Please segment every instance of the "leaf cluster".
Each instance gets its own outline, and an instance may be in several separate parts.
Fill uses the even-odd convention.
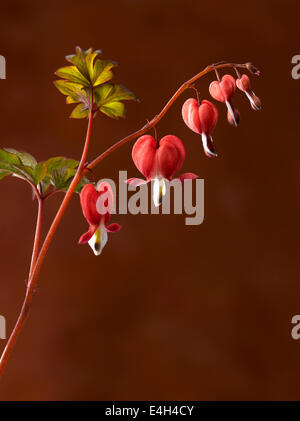
[[[51,158],[45,161],[39,162],[30,154],[26,152],[20,151],[10,148],[0,149],[0,180],[9,175],[12,175],[18,177],[35,185],[38,189],[41,195],[44,196],[53,191],[59,190],[62,191],[66,191],[74,177],[79,161],[63,157],[62,156]],[[76,192],[80,192],[84,185],[91,182],[87,177],[83,177],[76,188]]]
[[[91,48],[85,51],[78,47],[76,47],[76,54],[66,56],[66,59],[71,65],[60,68],[55,73],[60,79],[55,81],[54,84],[61,93],[66,96],[66,100],[67,104],[77,104],[71,113],[70,118],[82,119],[88,117],[91,109],[91,100],[93,96],[93,110],[95,114],[101,112],[112,118],[119,118],[125,116],[125,109],[124,100],[137,100],[136,96],[124,86],[113,82],[114,74],[113,69],[118,65],[114,61],[100,59],[101,51],[97,50],[93,51]]]

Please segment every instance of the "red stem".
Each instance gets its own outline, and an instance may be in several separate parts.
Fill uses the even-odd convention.
[[[12,351],[16,341],[23,327],[28,316],[37,282],[39,272],[43,261],[52,239],[62,217],[77,185],[81,178],[87,156],[90,140],[93,117],[92,105],[91,106],[87,131],[86,138],[82,155],[77,171],[73,179],[57,213],[48,232],[38,257],[37,259],[38,245],[40,234],[40,227],[37,227],[35,241],[32,258],[32,263],[24,301],[16,324],[9,338],[0,360],[0,375],[2,374],[10,354]],[[38,217],[39,224],[41,224],[41,205],[39,213],[40,218]],[[93,104],[93,91],[92,93],[91,104]],[[41,203],[39,199],[39,204]]]
[[[212,71],[216,71],[216,69],[221,68],[232,67],[248,69],[249,71],[249,63],[242,64],[226,63],[217,64],[208,66],[202,71],[184,83],[180,87],[173,95],[158,115],[157,115],[149,122],[143,127],[139,130],[127,136],[114,144],[96,158],[88,165],[85,167],[84,174],[89,170],[99,164],[102,160],[108,156],[113,152],[126,143],[144,134],[157,124],[163,117],[172,105],[184,91],[190,87],[195,81]]]
[[[258,74],[258,71],[249,63],[244,64],[222,63],[208,66],[202,71],[187,81],[178,89],[158,115],[157,115],[141,129],[131,134],[117,142],[96,158],[89,165],[85,166],[90,140],[93,117],[93,90],[91,93],[91,104],[86,138],[79,166],[75,175],[48,232],[38,257],[37,258],[38,243],[39,245],[42,206],[39,199],[39,206],[40,208],[31,265],[30,274],[24,301],[19,317],[0,359],[0,375],[3,373],[7,360],[22,329],[28,315],[40,270],[44,259],[52,239],[67,207],[74,191],[81,178],[85,174],[102,161],[102,160],[124,144],[140,136],[156,125],[168,111],[171,106],[186,89],[198,79],[210,72],[220,68],[231,67],[247,69],[254,74]],[[34,185],[35,192],[40,200],[40,197],[37,190]]]
[[[41,233],[42,225],[43,203],[43,199],[39,196],[37,197],[38,203],[38,213],[36,227],[34,242],[31,260],[31,262],[29,274],[29,279],[31,276],[38,257],[38,254],[40,242]]]
[[[1,374],[5,366],[11,351],[16,341],[18,334],[26,319],[31,305],[32,297],[34,293],[35,288],[33,283],[28,280],[27,286],[26,293],[20,313],[18,319],[9,339],[3,352],[1,357],[0,364],[0,372]],[[42,225],[43,200],[36,189],[36,195],[38,202],[38,214],[37,218],[35,235],[30,268],[29,275],[29,280],[32,273],[35,264],[37,259]]]

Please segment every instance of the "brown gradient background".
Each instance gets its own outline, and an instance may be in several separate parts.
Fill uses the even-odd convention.
[[[299,130],[300,82],[291,78],[291,57],[299,52],[299,1],[180,1],[134,0],[67,2],[13,2],[1,5],[1,54],[7,58],[7,80],[1,80],[1,145],[27,150],[41,160],[59,154],[79,158],[87,122],[67,119],[72,109],[53,85],[54,71],[65,63],[64,56],[72,52],[76,45],[103,49],[103,57],[118,60],[117,78],[141,98],[141,104],[128,104],[127,119],[115,122],[104,116],[95,120],[90,159],[116,141],[140,127],[157,113],[180,84],[209,64],[221,60],[244,62],[250,60],[262,70],[261,78],[253,77],[254,90],[263,100],[263,112],[255,113],[241,94],[234,100],[242,115],[240,126],[236,130],[226,124],[224,108],[214,136],[219,153],[218,159],[206,159],[198,138],[184,126],[180,113],[182,103],[192,92],[184,94],[159,125],[159,134],[176,134],[185,142],[187,157],[182,171],[194,171],[205,179],[205,222],[197,227],[184,226],[184,216],[114,216],[123,226],[122,232],[111,236],[102,256],[95,259],[89,247],[77,246],[77,240],[87,227],[79,206],[78,196],[74,197],[53,242],[42,270],[30,317],[13,353],[0,384],[0,397],[4,400],[119,400],[190,399],[201,400],[300,399],[300,343],[291,338],[291,317],[300,313],[299,211],[300,151]],[[6,315],[9,333],[13,327],[23,299],[33,237],[36,209],[27,186],[12,177],[1,181],[1,272],[0,314]],[[130,177],[139,175],[131,160],[131,144],[126,144],[96,170],[97,177],[117,178],[118,170],[128,170]],[[48,201],[45,226],[49,225],[61,198],[57,196]],[[198,83],[204,98],[213,74]]]

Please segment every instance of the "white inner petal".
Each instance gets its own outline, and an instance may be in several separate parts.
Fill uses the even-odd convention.
[[[204,133],[202,133],[201,135],[204,151],[205,149],[206,154],[210,155],[211,156],[217,157],[217,154],[210,150],[208,146],[207,137],[208,136]],[[211,137],[211,140],[213,143],[212,139]]]
[[[247,92],[245,92],[246,95],[250,102],[253,106],[255,109],[255,110],[259,110],[259,106],[258,108],[257,106],[253,100],[253,99],[249,93]]]
[[[232,108],[230,103],[227,101],[225,102],[228,110],[232,118],[235,125],[236,127],[237,125],[237,124],[235,116]]]
[[[165,197],[166,192],[166,188],[165,179],[161,177],[156,177],[154,178],[153,189],[153,201],[155,206],[158,207],[162,202],[164,195]]]
[[[97,230],[88,243],[96,256],[100,255],[103,249],[107,242],[108,238],[107,232],[103,223],[98,228]]]

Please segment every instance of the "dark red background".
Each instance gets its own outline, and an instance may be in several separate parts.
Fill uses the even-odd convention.
[[[64,56],[73,52],[76,45],[103,49],[103,57],[118,60],[117,78],[141,98],[141,104],[129,104],[126,120],[114,121],[104,116],[95,120],[90,159],[114,142],[140,127],[157,113],[180,84],[209,64],[221,60],[244,62],[250,60],[262,70],[261,78],[253,78],[253,87],[263,102],[263,111],[255,113],[241,94],[234,100],[242,115],[240,127],[235,129],[226,124],[224,109],[214,136],[219,153],[218,159],[206,159],[199,138],[186,128],[180,116],[182,101],[193,93],[185,93],[158,126],[160,134],[176,134],[184,141],[188,155],[183,170],[197,172],[205,181],[205,222],[197,227],[186,227],[182,216],[114,216],[124,226],[120,233],[111,236],[101,258],[94,257],[89,247],[77,246],[77,240],[87,227],[79,206],[78,196],[74,197],[52,244],[42,270],[31,314],[0,382],[0,399],[70,399],[200,399],[299,399],[300,343],[291,338],[291,317],[300,313],[299,222],[300,141],[299,132],[300,82],[291,78],[291,57],[299,52],[299,3],[295,1],[150,1],[66,1],[62,2],[14,2],[0,5],[1,53],[7,59],[7,80],[0,80],[1,145],[29,151],[41,160],[60,155],[79,158],[87,122],[67,119],[71,110],[53,84],[55,70],[65,64]],[[9,333],[13,327],[23,299],[32,244],[36,205],[31,200],[30,189],[16,178],[1,180],[1,272],[0,314],[6,315]],[[116,178],[119,170],[127,170],[131,177],[139,175],[130,158],[132,144],[128,144],[106,160],[96,171],[98,177]],[[49,225],[61,198],[57,196],[48,201],[45,226]],[[199,81],[201,96],[207,97],[212,74]]]

